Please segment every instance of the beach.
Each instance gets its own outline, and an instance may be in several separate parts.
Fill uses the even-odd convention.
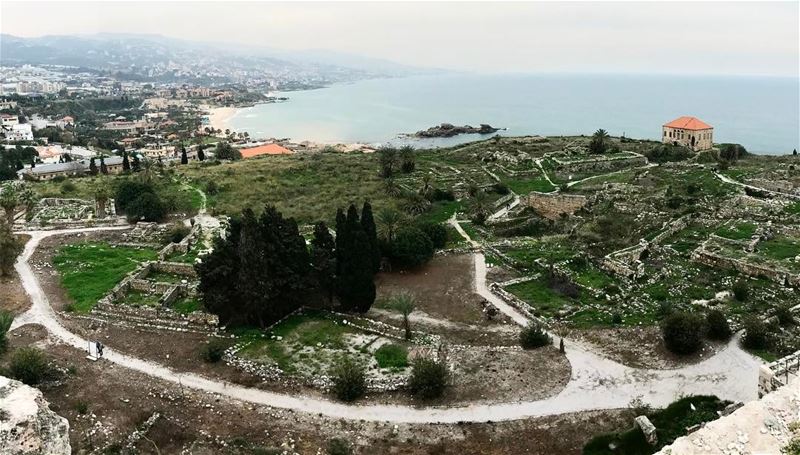
[[[233,107],[207,107],[209,114],[208,118],[210,124],[209,126],[215,129],[222,130],[229,129],[228,122],[239,110],[239,108]]]

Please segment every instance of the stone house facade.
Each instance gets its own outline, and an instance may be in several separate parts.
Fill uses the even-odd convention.
[[[694,151],[710,150],[713,146],[713,127],[695,117],[683,116],[663,125],[662,128],[662,142],[666,144],[671,144],[684,146]]]

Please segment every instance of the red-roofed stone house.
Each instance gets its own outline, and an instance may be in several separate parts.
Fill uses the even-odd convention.
[[[687,116],[683,116],[663,125],[662,130],[662,143],[681,145],[689,148],[695,151],[707,150],[713,148],[713,127],[694,117]]]

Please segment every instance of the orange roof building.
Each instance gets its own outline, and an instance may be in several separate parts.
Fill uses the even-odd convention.
[[[295,153],[290,150],[278,144],[272,143],[254,147],[240,150],[242,158],[251,158],[264,155],[282,155]]]
[[[707,150],[713,148],[713,127],[710,125],[694,117],[688,116],[682,116],[662,126],[662,142],[668,144],[679,145],[687,147],[695,151]]]

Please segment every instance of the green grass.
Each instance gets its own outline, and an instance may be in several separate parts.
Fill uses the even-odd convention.
[[[174,284],[179,283],[183,280],[188,279],[186,276],[170,273],[159,271],[151,271],[146,277],[147,280],[155,282],[164,283]]]
[[[408,366],[408,350],[403,346],[395,344],[384,344],[376,350],[374,356],[380,368],[404,368]]]
[[[547,317],[553,317],[559,310],[568,305],[576,304],[577,301],[564,296],[549,288],[543,277],[539,279],[513,284],[505,289],[510,292],[530,305],[537,313]]]
[[[150,249],[139,249],[124,247],[112,247],[105,243],[82,243],[67,245],[61,248],[53,260],[56,268],[61,275],[61,282],[72,302],[70,309],[83,313],[90,311],[97,301],[101,298],[129,273],[135,269],[141,262],[156,259],[157,253]]]
[[[773,259],[782,260],[792,259],[800,254],[800,240],[789,237],[783,236],[779,236],[772,239],[761,242],[758,246],[758,250],[768,257]]]
[[[795,215],[800,215],[800,201],[799,201],[788,205],[784,207],[784,211],[787,213]]]
[[[703,242],[708,239],[711,230],[701,225],[691,225],[686,228],[678,232],[666,241],[672,246],[672,248],[681,253],[686,253],[695,249]]]
[[[755,232],[757,227],[756,224],[744,222],[742,223],[738,223],[734,225],[725,225],[718,228],[715,232],[716,235],[734,240],[743,240],[750,239]]]
[[[677,400],[664,409],[648,413],[648,417],[656,428],[658,443],[652,447],[645,439],[643,433],[637,428],[618,433],[608,433],[597,436],[590,440],[583,448],[583,455],[649,455],[672,443],[677,438],[686,434],[685,428],[705,422],[716,420],[718,416],[717,411],[722,410],[729,402],[720,400],[713,396],[692,396]],[[608,448],[611,443],[616,445],[615,449]],[[695,407],[694,411],[690,408]]]
[[[547,193],[555,191],[557,189],[542,175],[538,175],[525,178],[527,177],[522,176],[508,177],[503,179],[503,183],[507,185],[511,190],[520,195],[524,195],[533,191]]]
[[[159,306],[160,295],[156,294],[151,294],[134,290],[130,290],[125,297],[120,303],[125,305],[137,307],[146,306]]]
[[[433,203],[429,211],[418,216],[417,221],[421,222],[444,223],[455,213],[464,210],[464,206],[462,201],[438,201]]]
[[[199,256],[200,249],[195,245],[194,247],[190,248],[188,252],[184,253],[176,252],[165,258],[166,261],[171,262],[177,262],[190,264],[194,264]]]
[[[360,206],[366,200],[370,201],[374,209],[398,206],[398,201],[385,193],[383,182],[379,176],[377,156],[362,154],[325,153],[312,156],[302,154],[287,156],[274,156],[219,165],[201,165],[195,162],[178,168],[178,172],[190,178],[196,186],[204,187],[206,182],[214,181],[220,189],[219,194],[209,195],[209,206],[214,212],[231,215],[239,214],[242,209],[249,207],[260,213],[265,204],[273,204],[286,216],[296,218],[300,224],[322,220],[333,221],[338,208],[346,208],[351,202]]]
[[[175,301],[172,306],[172,309],[178,313],[183,314],[189,314],[196,311],[202,311],[204,308],[201,302],[195,298],[188,298],[188,297]]]

